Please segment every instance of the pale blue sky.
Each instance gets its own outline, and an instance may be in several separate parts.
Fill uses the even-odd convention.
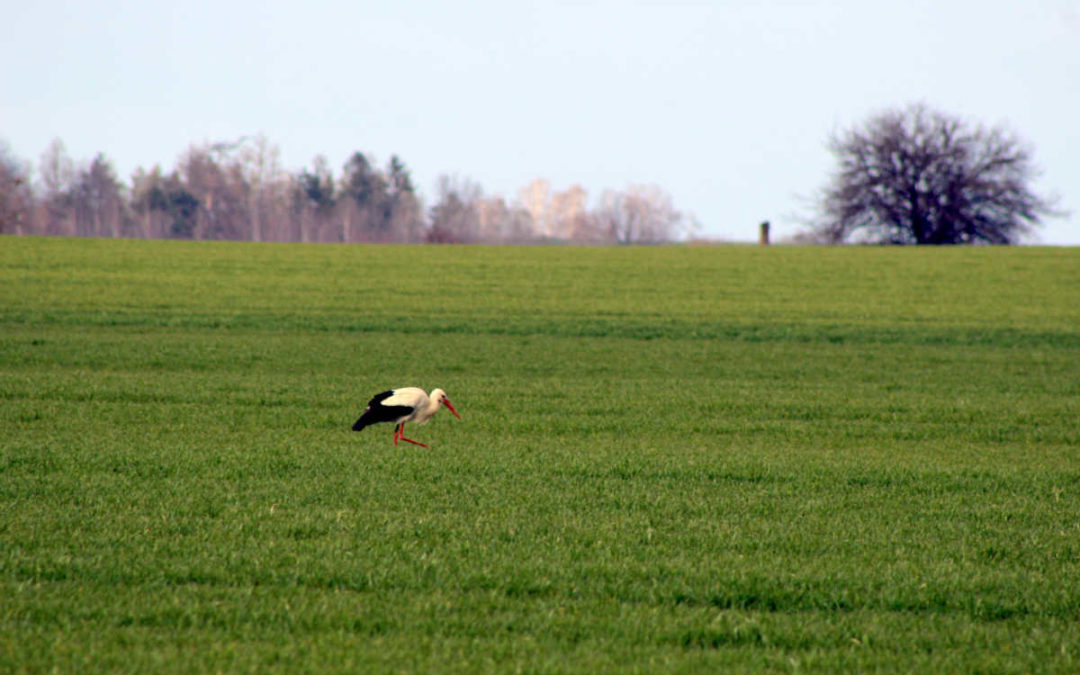
[[[16,157],[35,163],[51,139],[60,138],[77,161],[104,151],[125,180],[137,166],[171,168],[188,145],[262,133],[280,148],[284,167],[295,171],[325,153],[336,173],[349,154],[360,149],[382,164],[395,152],[406,162],[429,203],[439,174],[458,174],[510,199],[532,178],[547,178],[556,190],[579,184],[593,196],[634,183],[656,183],[701,222],[700,236],[752,241],[759,221],[768,218],[781,238],[799,229],[791,215],[808,211],[803,199],[822,186],[832,161],[823,144],[829,133],[887,107],[920,101],[986,124],[1006,123],[1035,147],[1042,191],[1058,194],[1071,217],[1048,222],[1036,241],[1080,246],[1080,0],[920,0],[888,3],[859,0],[667,2],[329,2],[181,2],[40,0],[5,4],[0,76],[0,137]]]

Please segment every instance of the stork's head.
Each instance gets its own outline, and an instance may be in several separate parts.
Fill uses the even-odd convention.
[[[452,405],[444,390],[436,388],[431,393],[431,399],[437,403],[446,406],[454,416],[460,419],[460,416]]]

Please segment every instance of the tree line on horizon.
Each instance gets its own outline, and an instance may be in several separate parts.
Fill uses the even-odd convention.
[[[278,148],[261,135],[228,142],[189,146],[171,170],[138,168],[127,183],[118,178],[112,162],[100,152],[87,162],[74,162],[58,138],[42,154],[36,172],[0,144],[0,234],[101,237],[205,239],[294,242],[383,243],[527,243],[650,244],[668,242],[688,232],[691,221],[674,207],[671,197],[655,185],[632,185],[623,191],[605,190],[597,204],[590,206],[587,192],[577,184],[563,191],[553,190],[549,182],[539,178],[521,189],[513,200],[484,194],[482,187],[471,180],[445,175],[438,177],[435,202],[427,208],[404,161],[394,154],[383,167],[363,152],[354,152],[336,175],[323,156],[317,156],[310,166],[292,172],[281,167]]]
[[[364,153],[354,152],[336,177],[323,156],[316,157],[311,167],[292,173],[281,168],[278,148],[261,136],[188,148],[171,171],[137,169],[128,185],[119,180],[110,161],[102,153],[77,167],[57,139],[43,152],[35,181],[29,169],[0,145],[0,233],[84,236],[317,242],[654,244],[671,241],[692,232],[696,223],[674,207],[671,197],[655,185],[633,185],[622,191],[606,190],[592,206],[582,186],[554,192],[549,182],[540,178],[519,190],[515,200],[487,196],[476,182],[445,175],[438,177],[435,203],[426,209],[405,163],[395,154],[382,169]],[[985,127],[919,103],[878,112],[862,124],[832,135],[826,145],[837,164],[815,201],[816,214],[792,242],[826,244],[857,243],[901,245],[1016,244],[1042,224],[1044,218],[1065,216],[1056,197],[1039,194],[1031,186],[1039,174],[1031,147],[1006,127]]]

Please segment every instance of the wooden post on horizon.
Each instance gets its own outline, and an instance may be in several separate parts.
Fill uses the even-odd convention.
[[[764,221],[760,223],[759,236],[759,245],[763,246],[767,246],[770,244],[769,237],[769,233],[770,225],[769,221]]]

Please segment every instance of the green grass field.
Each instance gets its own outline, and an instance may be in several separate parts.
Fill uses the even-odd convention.
[[[587,672],[800,671],[1075,672],[1080,669],[1080,248],[527,248],[335,246],[5,238],[0,249],[0,672],[469,671]],[[392,426],[349,431],[371,394],[402,384],[446,388],[463,419],[443,413],[409,433],[433,449],[392,445]]]

